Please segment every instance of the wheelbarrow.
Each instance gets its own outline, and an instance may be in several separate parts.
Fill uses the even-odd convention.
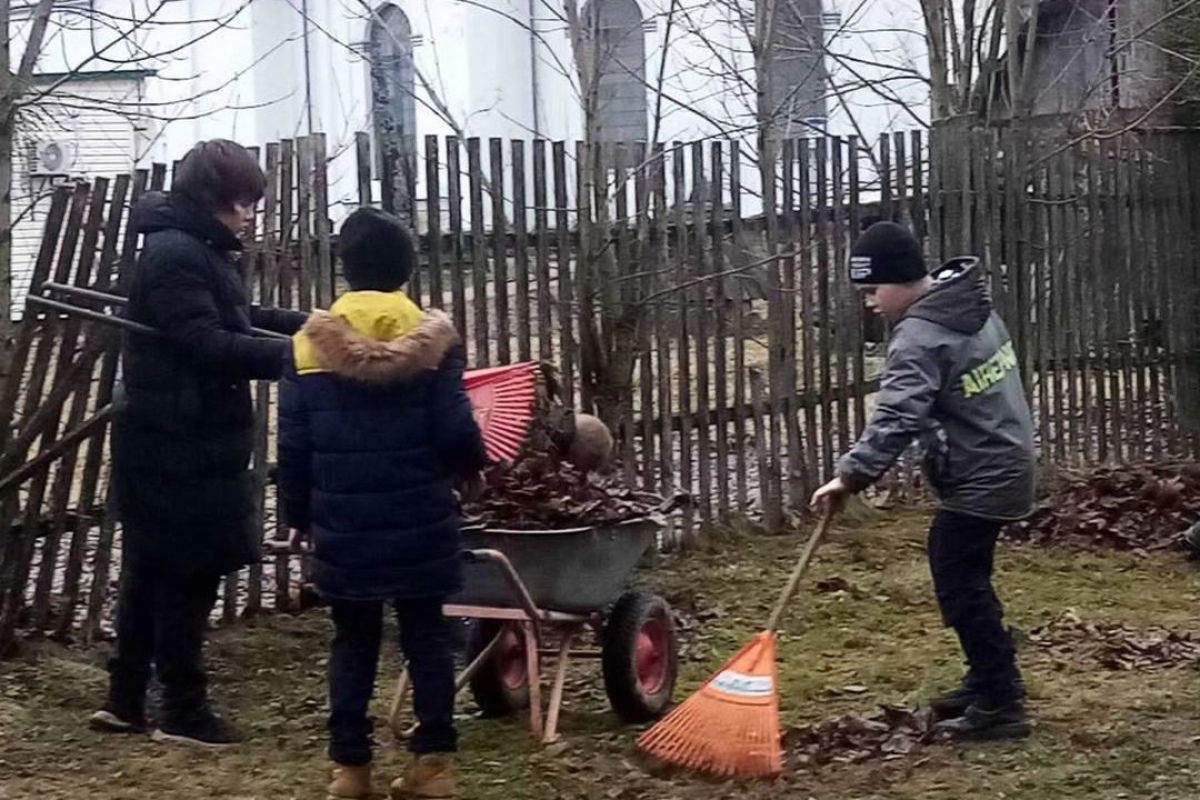
[[[556,741],[566,675],[572,657],[600,659],[608,702],[619,716],[631,725],[660,718],[671,702],[678,671],[677,641],[673,613],[667,601],[651,592],[627,590],[629,578],[643,555],[655,542],[668,514],[687,501],[687,495],[676,495],[647,517],[613,525],[530,532],[476,528],[464,530],[464,588],[443,606],[447,617],[477,620],[467,646],[467,668],[457,677],[457,691],[468,687],[484,716],[505,716],[529,709],[532,734],[545,744]],[[400,724],[400,714],[410,684],[407,669],[399,677],[389,716],[389,726],[401,739],[413,732]],[[542,712],[542,659],[557,657],[549,701]],[[599,648],[584,649],[575,647],[589,627],[595,634]]]

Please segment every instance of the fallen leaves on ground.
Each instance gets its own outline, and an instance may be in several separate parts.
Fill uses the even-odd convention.
[[[787,733],[786,742],[799,764],[860,763],[874,759],[895,760],[908,756],[919,746],[934,741],[938,736],[929,713],[898,706],[884,705],[871,714],[851,714],[828,719],[816,725],[797,727]]]
[[[1108,467],[1082,472],[1064,471],[1051,481],[1047,495],[1028,520],[1009,526],[1005,534],[1009,539],[1041,545],[1062,544],[1130,550],[1153,550],[1180,546],[1180,534],[1200,518],[1200,467],[1193,463],[1164,463],[1151,465]]]
[[[1093,662],[1106,669],[1122,671],[1135,671],[1193,666],[1200,666],[1200,642],[1191,635],[1157,627],[1139,629],[1120,624],[1084,621],[1072,612],[1067,612],[1048,624],[1033,630],[1028,637],[1029,644],[1047,652],[1056,660],[1085,660]]]

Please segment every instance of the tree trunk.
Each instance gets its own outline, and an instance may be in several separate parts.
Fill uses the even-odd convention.
[[[12,334],[11,294],[12,286],[12,175],[13,138],[15,118],[13,107],[14,100],[9,30],[10,0],[0,0],[0,384],[9,377]]]

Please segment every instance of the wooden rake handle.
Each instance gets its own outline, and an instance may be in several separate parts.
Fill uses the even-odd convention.
[[[771,615],[766,627],[767,631],[776,632],[780,621],[786,608],[797,592],[802,579],[816,550],[825,536],[830,525],[835,512],[831,502],[822,514],[815,531],[811,536],[805,546],[790,577],[789,581],[782,593]]]

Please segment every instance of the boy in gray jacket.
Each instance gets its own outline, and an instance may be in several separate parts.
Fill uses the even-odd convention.
[[[852,247],[850,279],[867,294],[867,302],[894,326],[873,420],[853,449],[838,461],[838,476],[814,494],[813,505],[837,504],[879,480],[916,437],[927,448],[923,467],[940,502],[929,533],[928,550],[934,586],[945,624],[956,631],[970,668],[960,688],[933,701],[933,708],[948,732],[963,739],[1017,738],[1030,733],[1024,707],[1024,691],[1012,641],[1002,623],[1003,610],[992,586],[993,558],[1002,525],[1029,515],[1034,501],[1035,463],[1032,421],[1010,335],[993,307],[976,258],[956,259],[928,275],[919,242],[901,225],[883,221],[870,227]]]

